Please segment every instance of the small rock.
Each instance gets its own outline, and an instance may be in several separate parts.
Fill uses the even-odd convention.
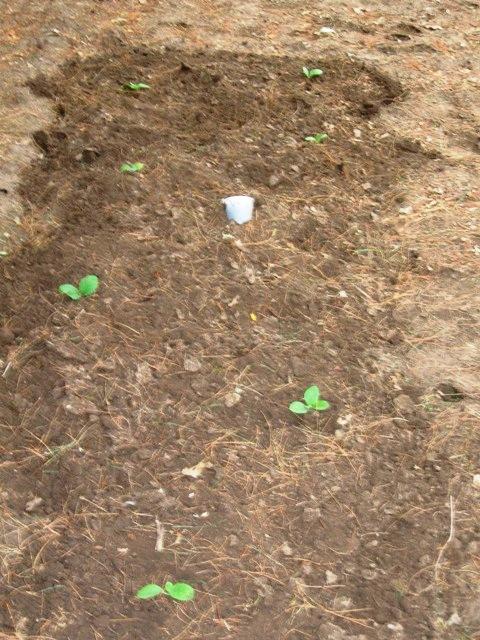
[[[153,380],[153,376],[152,371],[150,366],[147,362],[143,362],[137,365],[137,370],[135,375],[138,383],[143,385],[147,384]]]
[[[335,34],[336,32],[334,28],[325,26],[323,27],[321,27],[318,33],[321,35],[328,35]]]
[[[238,546],[239,542],[239,538],[234,534],[232,534],[228,536],[228,544],[230,547],[234,547]]]
[[[57,386],[53,388],[51,393],[52,397],[52,398],[57,400],[61,398],[64,394],[65,393],[65,389],[63,385],[59,386]]]
[[[92,164],[100,155],[100,151],[94,148],[84,148],[81,153],[76,156],[76,159],[83,162],[87,164]]]
[[[403,630],[403,626],[399,623],[395,622],[397,623],[388,623],[387,626],[388,629],[395,632],[402,632]]]
[[[473,540],[468,543],[467,548],[467,552],[473,555],[480,554],[480,542],[476,541],[477,540]]]
[[[478,489],[480,489],[480,472],[479,474],[475,474],[473,477],[473,486]]]
[[[361,575],[364,579],[369,580],[373,580],[377,578],[378,576],[378,572],[372,569],[365,569],[361,571]]]
[[[199,372],[202,367],[202,365],[199,359],[195,358],[196,357],[187,356],[184,360],[184,367],[185,371],[192,372]]]
[[[407,206],[399,208],[399,214],[404,215],[410,215],[413,211],[413,207],[409,205],[410,206]]]
[[[450,383],[440,383],[436,388],[437,393],[443,401],[448,402],[458,402],[465,398],[464,393],[459,389]]]
[[[245,270],[245,275],[249,284],[254,284],[256,280],[256,276],[255,271],[252,267],[247,267]]]
[[[318,628],[316,633],[315,638],[319,640],[346,640],[346,634],[345,630],[338,626],[331,623],[324,623]]]
[[[44,502],[42,498],[37,496],[27,502],[24,510],[27,512],[31,512],[33,511]]]
[[[449,626],[459,625],[463,622],[461,618],[457,612],[454,612],[449,618],[447,622],[448,627]]]
[[[94,416],[100,412],[98,408],[90,401],[86,399],[75,397],[68,397],[63,403],[63,407],[67,412],[77,416],[93,414]]]
[[[213,469],[213,464],[209,462],[205,462],[201,461],[192,467],[186,467],[182,469],[182,474],[191,478],[197,479],[202,477],[203,473],[205,469]]]
[[[353,414],[346,414],[348,415],[338,417],[337,422],[338,426],[344,427],[348,426],[351,422],[353,418]]]
[[[293,555],[293,551],[288,542],[284,542],[281,546],[280,549],[284,556],[285,555],[286,557],[290,557]]]
[[[210,388],[208,380],[202,377],[199,377],[194,379],[191,383],[191,387],[196,394],[202,397],[206,397],[210,394],[209,388]]]
[[[233,407],[241,401],[241,396],[239,393],[235,392],[231,392],[226,395],[224,401],[226,407],[229,408]]]
[[[352,608],[353,603],[352,599],[346,596],[341,596],[335,600],[335,608],[338,610],[347,610]]]
[[[303,519],[307,522],[315,522],[321,519],[321,509],[317,508],[306,507],[303,512]]]
[[[272,188],[276,187],[281,182],[281,178],[278,176],[274,174],[273,174],[269,177],[268,181],[268,185]]]
[[[259,596],[269,600],[274,596],[274,589],[268,584],[268,580],[262,576],[256,576],[251,580],[257,587],[257,592]]]
[[[151,450],[147,449],[138,449],[136,452],[137,457],[141,460],[148,460],[152,458],[153,454]]]
[[[403,415],[410,415],[416,413],[416,407],[413,401],[409,396],[405,394],[401,394],[394,399],[394,405],[397,412]]]
[[[333,572],[329,570],[325,570],[326,584],[328,585],[332,585],[337,583],[338,581],[338,575]]]
[[[360,139],[362,136],[362,131],[359,129],[354,129],[353,132],[355,138]]]

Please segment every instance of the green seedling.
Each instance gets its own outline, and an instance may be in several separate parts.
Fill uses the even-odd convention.
[[[132,162],[127,162],[123,164],[122,164],[120,169],[122,173],[129,173],[131,174],[139,172],[144,168],[144,164],[140,162],[130,163]]]
[[[150,85],[147,84],[142,82],[128,82],[123,85],[123,89],[133,91],[139,91],[145,89],[150,89]]]
[[[193,587],[186,583],[178,582],[179,583],[166,582],[164,586],[162,587],[154,583],[148,584],[144,586],[137,591],[136,597],[143,600],[153,599],[159,595],[165,595],[177,601],[184,602],[193,600],[195,596],[195,591]]]
[[[311,79],[322,76],[324,72],[321,69],[317,68],[310,69],[307,67],[303,67],[303,74],[306,78]]]
[[[315,133],[317,134],[306,136],[304,141],[316,143],[317,144],[325,142],[328,138],[328,135],[325,133]]]
[[[64,294],[73,300],[78,300],[83,297],[87,297],[93,295],[97,290],[99,286],[99,278],[95,275],[88,275],[80,280],[78,287],[68,283],[60,285],[58,289],[60,293]]]
[[[289,406],[290,411],[296,414],[306,414],[312,411],[324,411],[330,408],[329,402],[321,398],[318,386],[314,385],[306,389],[304,393],[304,402],[298,401],[292,402]]]

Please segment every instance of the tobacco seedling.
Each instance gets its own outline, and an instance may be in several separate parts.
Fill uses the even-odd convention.
[[[135,173],[139,172],[144,168],[144,164],[140,162],[130,163],[132,162],[127,162],[123,164],[122,165],[120,169],[122,173]]]
[[[150,89],[150,85],[147,84],[142,82],[128,82],[123,85],[123,89],[133,91],[138,91],[144,89]]]
[[[305,137],[305,141],[310,142],[317,143],[317,144],[325,142],[328,138],[328,135],[325,133],[315,133],[317,134],[307,136]]]
[[[87,297],[93,295],[97,290],[99,286],[99,278],[95,275],[88,275],[80,280],[78,287],[68,283],[60,285],[58,289],[60,293],[64,294],[73,300],[78,300],[83,297]]]
[[[321,398],[318,386],[314,385],[306,389],[304,393],[304,402],[298,401],[292,402],[289,406],[290,411],[296,414],[305,414],[311,411],[324,411],[330,408],[329,402]]]
[[[322,76],[324,72],[321,69],[317,68],[310,69],[307,67],[303,67],[303,74],[306,78],[311,79]]]
[[[183,602],[193,600],[195,596],[195,591],[193,587],[186,583],[178,582],[179,583],[166,582],[164,586],[162,587],[154,583],[148,584],[139,589],[136,594],[137,598],[144,600],[152,599],[162,594],[167,596],[175,600]]]

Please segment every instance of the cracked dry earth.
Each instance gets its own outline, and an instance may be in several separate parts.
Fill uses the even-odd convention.
[[[288,640],[434,639],[463,640],[480,638],[479,407],[478,361],[479,167],[480,5],[476,2],[327,2],[263,1],[198,3],[142,0],[55,2],[7,2],[3,7],[1,142],[0,197],[1,242],[0,377],[1,520],[0,525],[0,628],[2,637],[50,639],[148,638],[248,639],[274,635]],[[194,602],[140,601],[134,595],[142,584],[183,579],[198,591]],[[256,197],[255,220],[241,228],[226,224],[219,199],[237,191]],[[332,405],[330,411],[297,419],[287,405],[315,382]],[[91,271],[101,278],[99,294],[74,304],[55,292],[61,282],[73,282]],[[123,176],[118,168],[125,160],[145,162],[145,170],[138,176]],[[120,90],[126,80],[146,80],[152,88],[138,95]],[[303,65],[321,67],[325,73],[318,82],[307,82],[300,73]],[[319,130],[329,133],[327,144],[309,146],[303,138]],[[200,478],[182,472],[199,464]]]

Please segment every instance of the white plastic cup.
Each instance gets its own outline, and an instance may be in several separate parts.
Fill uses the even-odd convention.
[[[241,195],[242,196],[231,196],[223,199],[222,202],[225,206],[228,220],[232,220],[238,224],[244,224],[252,219],[255,199],[253,197]]]

